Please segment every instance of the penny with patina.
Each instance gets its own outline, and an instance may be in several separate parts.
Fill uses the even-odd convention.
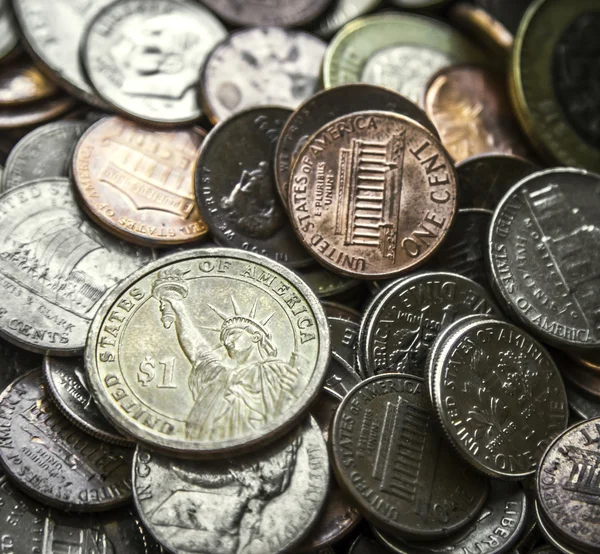
[[[527,525],[530,503],[522,487],[518,484],[507,483],[496,480],[491,482],[490,492],[486,502],[475,521],[451,537],[437,541],[431,541],[426,543],[408,542],[372,528],[374,534],[390,551],[399,554],[439,554],[447,552],[489,554],[500,554],[508,552],[515,548]]]
[[[56,119],[75,107],[76,103],[75,99],[69,96],[63,95],[59,95],[48,99],[33,103],[28,103],[23,105],[0,108],[0,130],[14,130],[15,128],[30,127],[37,125]]]
[[[167,131],[159,131],[132,123],[118,117],[111,117],[99,121],[86,132],[79,142],[72,158],[72,175],[84,209],[99,224],[116,235],[133,242],[157,247],[195,242],[207,234],[208,227],[200,215],[196,202],[194,188],[194,171],[195,163],[205,132],[198,127]]]
[[[283,438],[248,455],[217,462],[176,459],[138,447],[134,460],[133,480],[135,505],[145,526],[170,552],[201,552],[227,554],[246,553],[251,554],[290,551],[304,538],[317,521],[328,491],[330,475],[326,445],[317,423],[311,418]]]
[[[87,220],[77,204],[70,181],[65,178],[46,178],[21,185],[5,192],[0,198],[0,282],[3,292],[3,300],[0,309],[0,335],[14,344],[35,352],[59,355],[76,355],[83,351],[89,326],[103,296],[125,277],[152,260],[152,250],[137,247],[115,239]]]
[[[11,151],[6,162],[6,166],[2,179],[2,190],[7,190],[32,180],[48,177],[68,177],[74,148],[77,142],[89,125],[80,121],[58,121],[41,126],[24,136]]]
[[[273,162],[276,145],[282,128],[291,112],[287,109],[275,107],[260,107],[248,110],[233,116],[212,130],[204,141],[196,166],[195,179],[196,199],[202,216],[210,228],[213,239],[221,245],[256,252],[282,263],[295,267],[309,265],[313,261],[296,236],[288,220],[276,189]]]
[[[441,331],[455,321],[472,314],[496,314],[497,310],[491,297],[484,288],[467,278],[457,274],[440,272],[425,272],[405,278],[378,294],[361,326],[358,348],[361,373],[366,376],[392,372],[424,376],[427,357],[436,338]]]
[[[369,378],[356,387],[345,397],[336,413],[331,433],[334,468],[339,482],[351,495],[367,519],[385,531],[414,540],[432,540],[445,537],[465,526],[476,518],[486,500],[488,492],[488,481],[469,467],[439,435],[423,381],[417,377],[400,374],[386,374]]]
[[[442,243],[454,219],[457,201],[457,181],[454,167],[447,153],[432,134],[411,119],[390,112],[364,111],[341,117],[324,126],[307,141],[298,155],[292,171],[289,201],[290,214],[295,230],[305,246],[319,262],[345,275],[366,279],[389,278],[406,272],[425,262]]]
[[[600,418],[588,420],[570,428],[554,440],[547,450],[540,464],[537,476],[537,490],[538,508],[541,516],[546,519],[550,526],[558,531],[558,535],[564,537],[566,542],[586,552],[596,552],[600,550],[600,536],[598,529],[600,518],[598,511],[598,461],[600,457]]]
[[[50,77],[56,80],[67,90],[85,102],[104,108],[105,104],[98,98],[88,81],[80,61],[79,50],[82,37],[85,29],[99,11],[113,0],[92,0],[84,2],[74,2],[70,0],[14,0],[13,4],[26,46],[40,66]]]
[[[107,442],[127,446],[131,446],[133,442],[117,432],[107,421],[98,408],[90,392],[82,358],[62,358],[45,356],[43,366],[45,382],[49,393],[59,409],[70,421],[83,430],[93,436]]]
[[[460,453],[477,469],[493,477],[504,479],[521,479],[534,473],[545,449],[552,440],[566,428],[569,414],[565,388],[558,369],[547,351],[533,338],[512,324],[491,318],[482,318],[476,321],[467,320],[438,346],[438,355],[432,368],[432,394],[435,411],[448,437]]]
[[[361,281],[349,278],[338,274],[326,269],[319,265],[315,264],[306,268],[302,268],[298,273],[307,283],[319,298],[324,299],[350,292],[362,285]]]
[[[513,186],[524,178],[539,170],[539,166],[523,158],[502,154],[491,153],[474,156],[466,159],[456,165],[459,183],[459,208],[480,208],[494,210],[502,198]]]
[[[19,105],[42,100],[49,98],[58,93],[58,87],[35,67],[32,62],[23,57],[2,67],[0,74],[0,107]]]
[[[233,249],[216,248],[192,250],[162,258],[124,281],[105,301],[93,323],[87,344],[85,363],[93,396],[108,419],[118,429],[157,448],[179,454],[212,456],[239,453],[278,437],[293,427],[306,411],[322,386],[329,358],[330,344],[326,319],[318,299],[301,279],[285,267],[262,256]]]
[[[285,207],[288,201],[291,171],[299,152],[309,138],[323,126],[341,116],[370,109],[390,111],[404,115],[423,126],[439,139],[438,132],[423,110],[406,98],[388,89],[371,85],[359,83],[339,86],[322,91],[314,95],[292,113],[281,133],[275,156],[275,174],[278,189]]]
[[[125,504],[131,500],[131,470],[132,450],[107,444],[79,430],[57,409],[45,390],[42,371],[32,371],[18,378],[0,396],[0,422],[3,430],[0,436],[0,461],[5,470],[23,490],[43,503],[66,510],[85,511],[101,511]]]
[[[208,57],[202,71],[200,87],[203,108],[212,122],[216,123],[244,110],[258,106],[278,106],[294,109],[314,94],[319,87],[320,68],[326,45],[321,39],[303,31],[284,29],[276,27],[255,27],[234,32],[215,47]],[[278,10],[270,7],[270,11],[277,14]]]
[[[597,285],[600,281],[600,201],[600,176],[571,168],[556,168],[535,173],[521,181],[506,194],[495,212],[490,230],[487,255],[495,292],[519,323],[546,342],[561,348],[597,349],[600,345],[600,315]]]
[[[483,66],[464,64],[444,68],[433,76],[424,95],[425,110],[439,131],[442,143],[457,163],[471,156],[489,152],[495,152],[526,157],[530,154],[530,149],[514,116],[509,102],[504,77]]]
[[[248,27],[271,25],[281,27],[300,27],[312,22],[320,16],[330,4],[332,0],[278,0],[274,2],[267,0],[251,0],[247,1],[231,0],[203,0],[203,3],[222,19],[231,25]]]
[[[197,92],[200,70],[209,52],[227,33],[215,16],[198,2],[190,0],[124,0],[110,5],[101,11],[89,25],[82,40],[82,57],[89,79],[99,95],[111,106],[129,117],[159,125],[178,125],[195,121],[201,116]]]

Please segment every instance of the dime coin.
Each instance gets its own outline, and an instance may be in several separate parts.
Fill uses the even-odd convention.
[[[301,541],[317,521],[319,513],[325,502],[330,478],[326,444],[316,423],[311,419],[306,420],[300,427],[272,445],[245,456],[217,462],[173,459],[138,447],[134,460],[133,482],[135,503],[143,523],[156,538],[172,552],[238,553],[258,554],[289,551]]]
[[[307,282],[307,283],[319,298],[327,298],[348,292],[361,286],[362,282],[358,280],[351,279],[330,271],[318,265],[313,266],[299,270],[300,277]]]
[[[59,355],[75,355],[82,352],[90,324],[102,297],[125,277],[152,259],[152,251],[132,246],[108,235],[86,220],[77,205],[70,181],[64,178],[47,178],[12,188],[0,197],[0,281],[4,294],[0,314],[0,335],[14,344],[35,352]]]
[[[197,2],[189,0],[124,0],[110,5],[98,14],[88,28],[82,43],[82,56],[87,73],[98,94],[113,107],[129,117],[156,124],[173,125],[193,122],[200,117],[201,111],[198,104],[197,91],[200,70],[208,53],[226,34],[224,27],[209,11]]]
[[[56,80],[67,90],[85,102],[104,108],[105,104],[96,96],[89,83],[80,62],[79,49],[84,30],[98,12],[114,0],[92,0],[84,2],[75,2],[68,0],[13,0],[15,11],[22,31],[26,46],[34,58],[52,79]]]
[[[587,552],[597,552],[600,548],[600,535],[597,530],[600,520],[597,509],[598,485],[597,471],[599,454],[600,434],[600,418],[585,421],[570,428],[554,440],[547,450],[540,464],[537,477],[537,495],[540,520],[544,520],[573,546]]]
[[[427,272],[405,278],[379,294],[374,301],[368,320],[363,319],[358,347],[361,372],[367,376],[392,372],[424,376],[427,357],[437,335],[454,321],[471,314],[496,314],[497,310],[489,294],[478,284],[457,274],[438,272]]]
[[[326,378],[324,384],[324,390],[338,400],[342,400],[356,385],[362,381],[360,375],[353,369],[349,369],[346,365],[342,364],[333,357],[329,363]]]
[[[192,128],[162,132],[142,127],[117,117],[111,117],[99,121],[88,130],[79,142],[73,156],[73,177],[83,205],[92,218],[108,230],[130,241],[151,246],[163,246],[193,242],[204,236],[209,231],[197,208],[194,189],[194,173],[195,161],[205,133],[201,128]]]
[[[382,530],[414,540],[432,540],[448,536],[476,518],[487,497],[488,482],[458,457],[437,432],[422,378],[400,374],[386,374],[369,378],[356,387],[345,397],[336,413],[331,434],[334,468],[339,481],[358,504],[365,517]]]
[[[358,17],[365,15],[374,10],[381,4],[381,0],[334,0],[331,9],[327,11],[319,21],[317,27],[313,29],[316,34],[325,38],[330,38],[345,25]]]
[[[474,156],[466,159],[456,165],[459,183],[459,208],[481,208],[494,210],[505,194],[518,182],[529,175],[540,170],[538,166],[527,160],[513,156],[492,153]]]
[[[43,361],[42,356],[19,348],[1,338],[0,339],[0,366],[2,370],[0,373],[0,393],[18,377],[32,370],[41,368]]]
[[[262,0],[253,0],[241,2],[237,0],[203,0],[203,3],[229,24],[237,26],[262,26],[271,25],[281,27],[294,26],[304,26],[320,16],[330,4],[330,0],[278,0],[274,2]]]
[[[319,262],[345,275],[366,279],[388,278],[408,271],[425,262],[442,243],[454,219],[457,201],[456,193],[457,183],[454,167],[446,151],[428,131],[408,118],[388,112],[366,111],[340,117],[323,127],[308,140],[299,154],[292,171],[289,205],[291,218],[298,236]]]
[[[350,370],[355,371],[357,343],[360,326],[358,322],[349,320],[343,317],[333,317],[327,314],[327,321],[329,325],[332,349],[332,358],[340,363]]]
[[[322,91],[313,96],[293,112],[282,130],[275,156],[275,173],[277,185],[283,203],[287,208],[292,166],[305,142],[323,126],[341,116],[369,109],[383,110],[398,113],[411,119],[423,126],[439,139],[438,132],[423,110],[409,100],[390,90],[366,84],[352,84],[336,87]]]
[[[499,554],[507,552],[514,548],[525,530],[527,522],[527,516],[530,509],[529,502],[523,489],[519,484],[506,483],[494,480],[491,484],[489,496],[477,519],[467,527],[450,537],[442,540],[427,543],[407,542],[373,528],[374,535],[392,552],[399,554],[438,554],[450,552],[465,553],[477,552],[479,554]]]
[[[275,438],[291,428],[306,411],[322,386],[328,362],[330,343],[326,319],[319,301],[306,284],[289,270],[265,257],[237,250],[216,248],[193,250],[163,258],[129,278],[107,298],[92,326],[86,348],[86,367],[93,395],[103,412],[118,429],[160,449],[187,455],[227,455],[246,450]]]
[[[249,108],[270,105],[295,109],[318,89],[320,65],[326,46],[322,40],[305,32],[274,27],[259,27],[238,31],[228,36],[211,52],[202,71],[201,84],[201,95],[204,108],[213,124]],[[275,13],[279,10],[270,8]]]
[[[0,59],[6,58],[17,50],[19,36],[18,27],[13,15],[10,0],[0,0]]]
[[[458,32],[440,21],[418,15],[387,13],[356,19],[344,27],[333,39],[326,51],[323,64],[323,79],[325,88],[356,82],[365,82],[393,89],[416,103],[421,103],[426,83],[436,71],[448,65],[483,61],[483,57],[475,47]]]
[[[0,75],[0,106],[4,107],[28,103],[46,99],[58,93],[58,88],[25,58],[22,58],[7,65],[3,66]]]
[[[575,386],[567,384],[566,386],[566,390],[569,406],[576,415],[583,419],[591,419],[600,417],[600,402],[590,399]]]
[[[517,116],[542,154],[562,165],[580,167],[600,173],[600,105],[594,68],[598,53],[597,38],[600,33],[600,13],[597,0],[580,0],[574,3],[557,0],[538,0],[531,7],[524,18],[516,37],[510,73],[512,94]]]
[[[127,446],[133,443],[117,432],[106,420],[99,410],[90,392],[83,362],[80,358],[69,359],[46,356],[44,360],[44,375],[46,384],[55,401],[57,406],[70,421],[91,435],[107,442]]]
[[[487,255],[494,288],[498,296],[521,324],[546,342],[564,348],[597,349],[600,345],[600,313],[597,300],[596,284],[600,277],[600,259],[596,253],[600,250],[600,176],[575,169],[560,168],[538,172],[522,180],[507,193],[496,210],[490,230]]]
[[[214,240],[219,244],[256,252],[290,266],[306,266],[313,260],[300,243],[288,221],[276,190],[273,163],[275,148],[283,125],[291,112],[287,109],[274,107],[261,107],[251,109],[233,116],[214,129],[205,140],[197,162],[195,179],[196,197],[201,213],[211,230]]]
[[[129,502],[131,498],[131,466],[132,452],[128,449],[113,445],[108,445],[82,432],[65,418],[52,403],[44,389],[42,371],[32,371],[14,381],[0,396],[0,422],[2,429],[0,444],[0,461],[10,476],[30,495],[46,504],[66,510],[87,511],[97,511],[109,509]]]
[[[453,225],[448,234],[443,246],[427,264],[427,270],[442,271],[457,273],[474,281],[485,288],[489,286],[485,262],[486,257],[487,241],[491,220],[493,213],[489,210],[472,208],[459,210]]]
[[[75,106],[75,100],[67,96],[58,96],[47,100],[16,107],[10,107],[0,108],[0,129],[5,130],[10,130],[21,127],[29,127],[41,124],[59,117],[67,112]]]
[[[527,9],[532,2],[529,0],[514,0],[508,3],[504,0],[475,0],[475,3],[490,14],[510,31],[514,35],[517,31],[523,17]]]
[[[75,145],[88,126],[85,122],[78,121],[60,121],[44,125],[25,135],[10,152],[2,180],[2,190],[6,190],[35,179],[47,177],[68,177],[71,162]]]
[[[442,143],[457,163],[471,156],[488,152],[495,152],[528,157],[529,149],[511,109],[505,89],[503,77],[482,66],[474,65],[455,65],[441,70],[431,80],[425,94],[424,104],[427,113],[440,132]]]
[[[447,435],[456,448],[474,467],[493,477],[507,479],[521,479],[533,473],[545,449],[552,439],[566,428],[568,417],[568,406],[565,389],[557,367],[550,356],[539,343],[515,326],[502,321],[486,318],[475,321],[467,321],[439,346],[438,355],[432,368],[432,394],[435,410]]]

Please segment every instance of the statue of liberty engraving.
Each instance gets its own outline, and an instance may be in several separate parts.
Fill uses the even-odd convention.
[[[194,399],[194,405],[186,421],[186,438],[193,440],[222,440],[241,436],[263,426],[284,413],[296,398],[295,391],[300,373],[295,364],[295,352],[288,363],[278,358],[278,350],[266,325],[274,314],[265,315],[260,321],[256,314],[258,298],[254,298],[253,305],[245,316],[233,296],[229,297],[233,312],[230,316],[222,310],[210,304],[199,314],[192,314],[188,303],[184,302],[189,293],[188,284],[184,278],[186,272],[172,269],[159,272],[152,288],[152,294],[159,302],[162,324],[167,329],[174,328],[180,348],[193,366],[187,383]],[[213,312],[220,320],[220,327],[207,327],[198,324],[199,315],[214,318]],[[212,344],[206,336],[206,331],[217,333],[218,341]]]

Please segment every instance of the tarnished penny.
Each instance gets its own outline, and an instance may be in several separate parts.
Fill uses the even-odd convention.
[[[341,117],[326,125],[308,140],[299,154],[292,171],[289,205],[291,218],[298,236],[319,262],[343,274],[364,279],[387,278],[404,273],[425,262],[442,243],[454,219],[457,201],[457,180],[453,164],[448,155],[432,134],[408,118],[388,112],[366,111]]]
[[[196,241],[207,233],[208,227],[200,215],[196,202],[194,188],[194,168],[199,149],[205,135],[204,131],[198,127],[171,131],[160,131],[142,127],[117,117],[112,117],[101,120],[91,127],[79,141],[73,157],[73,178],[86,212],[106,229],[121,237],[134,242],[154,246],[166,246]]]
[[[490,230],[488,256],[493,285],[499,298],[521,324],[549,344],[564,348],[596,349],[600,347],[600,316],[598,290],[600,276],[600,176],[573,168],[559,168],[538,172],[522,180],[506,194],[495,212]]]
[[[242,112],[231,117],[213,129],[205,140],[196,164],[195,181],[196,198],[201,214],[210,228],[213,239],[219,244],[262,254],[276,261],[295,267],[309,265],[313,261],[296,236],[289,222],[276,189],[273,164],[276,145],[282,128],[291,112],[287,109],[275,107],[259,107]]]
[[[66,96],[59,96],[29,104],[25,104],[21,106],[0,108],[0,130],[6,130],[21,127],[27,127],[40,124],[55,119],[64,114],[74,107],[76,103],[73,98]]]
[[[293,112],[282,130],[275,156],[275,172],[277,187],[285,207],[287,207],[292,166],[297,158],[299,152],[309,138],[323,126],[341,116],[370,109],[390,111],[404,115],[423,126],[439,139],[438,132],[423,110],[406,98],[391,90],[366,84],[349,84],[321,91],[313,96]]]
[[[598,465],[600,457],[600,418],[585,421],[569,429],[559,436],[548,448],[540,464],[537,477],[537,488],[538,508],[543,518],[565,538],[567,542],[586,552],[596,552],[600,550],[600,534],[598,530],[600,519],[598,512],[598,500],[600,496],[598,488]]]
[[[538,463],[549,443],[566,428],[568,417],[568,406],[565,389],[558,369],[550,356],[539,343],[512,324],[490,318],[480,318],[476,320],[467,320],[460,326],[438,346],[438,355],[432,366],[432,396],[435,410],[448,437],[460,453],[477,469],[493,477],[508,479],[521,479],[535,472]]]
[[[290,270],[262,256],[234,249],[215,248],[190,250],[164,257],[125,280],[105,301],[93,323],[87,343],[85,364],[94,398],[111,423],[128,434],[157,448],[182,455],[222,456],[242,452],[274,439],[291,429],[308,409],[321,388],[325,376],[330,350],[329,332],[323,310],[317,298],[307,285]]]
[[[459,65],[444,68],[433,77],[427,89],[424,102],[426,112],[438,129],[443,144],[455,161],[459,162],[471,156],[488,152],[496,152],[527,157],[531,153],[510,107],[504,79],[483,66],[471,65]]]
[[[51,401],[44,389],[42,371],[32,371],[13,382],[0,396],[0,421],[3,431],[0,435],[0,462],[16,483],[30,495],[49,505],[66,510],[87,511],[97,511],[109,509],[126,503],[131,500],[131,467],[132,451],[115,445],[109,445],[82,432],[64,417]]]
[[[26,58],[22,58],[4,66],[3,65],[0,74],[0,106],[3,107],[39,101],[50,97],[58,93],[59,89]]]
[[[486,499],[488,491],[488,482],[460,459],[438,433],[424,384],[420,378],[399,374],[387,374],[372,377],[358,385],[345,397],[336,413],[331,433],[334,468],[339,481],[355,500],[366,518],[381,529],[397,535],[418,540],[432,540],[450,535],[476,518]]]
[[[319,88],[320,68],[326,45],[321,39],[302,31],[268,27],[257,27],[238,31],[230,35],[214,48],[203,67],[200,85],[202,104],[209,118],[214,124],[246,109],[258,106],[278,106],[295,109]],[[275,14],[277,9],[270,8]]]
[[[154,453],[138,447],[134,460],[133,482],[136,507],[145,526],[171,552],[183,553],[246,554],[261,554],[293,551],[317,521],[326,498],[330,477],[326,445],[317,424],[309,417],[301,426],[270,446],[256,449],[252,453],[225,461],[181,460]]]

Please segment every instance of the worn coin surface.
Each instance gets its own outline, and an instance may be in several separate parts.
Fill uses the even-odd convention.
[[[72,97],[64,95],[60,95],[43,101],[16,106],[0,108],[0,130],[11,130],[22,127],[29,127],[47,122],[62,116],[74,107],[76,103]]]
[[[99,95],[114,108],[132,118],[164,125],[173,125],[193,122],[201,116],[197,91],[200,70],[208,53],[226,34],[224,27],[212,14],[198,2],[190,0],[125,0],[111,4],[98,14],[88,28],[82,40],[82,57],[88,76]]]
[[[492,153],[476,155],[466,159],[456,165],[459,183],[459,208],[481,208],[494,210],[502,198],[514,185],[529,175],[540,170],[540,167],[525,159],[514,156]]]
[[[521,324],[546,342],[564,348],[597,349],[600,345],[600,312],[598,308],[597,285],[600,280],[600,258],[595,254],[600,248],[600,176],[572,168],[559,168],[537,172],[522,180],[506,194],[495,212],[490,230],[487,255],[494,288],[499,298]]]
[[[331,8],[319,19],[316,27],[312,29],[314,33],[325,38],[330,38],[345,25],[358,17],[363,16],[374,10],[381,4],[381,0],[333,0]]]
[[[91,395],[83,362],[81,358],[61,358],[46,356],[43,364],[45,383],[57,406],[70,421],[91,435],[107,442],[122,445],[131,445],[132,441],[117,432],[107,421],[100,411]]]
[[[524,531],[528,520],[527,517],[531,507],[523,488],[518,484],[507,483],[495,480],[491,482],[490,493],[476,520],[464,529],[459,531],[451,537],[437,541],[431,541],[426,543],[408,542],[372,528],[374,534],[390,551],[399,554],[429,554],[454,553],[467,554],[471,553],[486,554],[499,554],[511,551],[516,545]]]
[[[213,123],[226,119],[232,115],[253,107],[270,105],[295,109],[319,88],[320,68],[326,45],[321,39],[305,32],[274,27],[257,27],[233,32],[211,52],[202,70],[201,85],[202,105]],[[277,9],[269,8],[275,14]]]
[[[403,279],[380,293],[376,298],[361,325],[358,349],[361,373],[366,376],[392,372],[424,376],[427,357],[434,341],[441,331],[455,321],[472,314],[496,314],[497,310],[491,297],[484,288],[467,278],[457,274],[440,272],[424,272]]]
[[[288,203],[290,180],[292,167],[306,141],[324,125],[343,115],[370,109],[389,111],[404,115],[423,126],[439,139],[438,132],[423,110],[407,99],[391,90],[366,84],[355,83],[332,88],[317,93],[294,111],[286,122],[277,145],[275,157],[275,172],[277,187],[285,207]]]
[[[35,67],[27,58],[21,58],[13,62],[3,66],[0,75],[0,106],[4,107],[28,103],[46,99],[58,93],[58,87]]]
[[[355,500],[366,518],[385,531],[416,540],[432,540],[447,536],[476,518],[486,499],[488,491],[487,481],[461,460],[438,433],[422,379],[402,374],[386,374],[369,378],[353,389],[343,400],[336,414],[331,434],[334,468],[339,481]]]
[[[172,552],[205,552],[225,554],[245,553],[250,554],[290,551],[302,540],[317,521],[328,491],[330,476],[326,445],[318,426],[311,417],[284,438],[251,454],[217,462],[175,459],[138,447],[134,460],[133,482],[135,503],[142,521],[152,534]]]
[[[493,477],[507,479],[520,479],[534,473],[541,457],[549,443],[566,428],[568,417],[568,406],[565,389],[559,371],[551,357],[539,343],[512,324],[489,318],[467,320],[438,346],[438,354],[432,366],[432,397],[435,410],[447,435],[460,453],[477,469]]]
[[[471,156],[489,152],[495,152],[526,157],[531,153],[510,106],[503,76],[483,66],[470,64],[463,64],[444,68],[431,79],[424,96],[425,110],[439,131],[442,143],[457,163]]]
[[[91,328],[86,351],[86,367],[94,397],[105,414],[117,428],[156,447],[181,454],[227,455],[242,451],[275,438],[291,428],[306,411],[322,386],[329,358],[330,342],[326,319],[318,299],[306,284],[290,270],[262,256],[237,250],[216,248],[192,250],[162,258],[125,281],[104,303]]]
[[[542,517],[546,519],[554,529],[575,547],[588,552],[600,551],[600,536],[598,529],[600,518],[598,511],[598,461],[600,457],[600,418],[588,420],[570,428],[554,440],[547,450],[540,464],[537,477],[537,490],[538,508]]]
[[[208,233],[208,227],[200,215],[195,199],[194,182],[194,164],[206,132],[197,127],[170,131],[159,131],[134,124],[118,117],[111,117],[99,121],[88,130],[79,142],[72,159],[72,172],[75,184],[85,210],[95,221],[114,234],[130,241],[151,246],[166,246],[196,241]]]
[[[2,179],[2,190],[7,190],[29,181],[46,177],[68,177],[74,148],[78,140],[87,128],[89,124],[79,121],[58,121],[47,124],[32,131],[23,137],[11,151],[7,159],[4,173]]]
[[[454,167],[447,153],[434,136],[412,120],[390,112],[364,111],[340,117],[323,127],[307,141],[300,152],[292,170],[289,204],[291,218],[296,231],[305,246],[319,262],[345,275],[366,279],[388,278],[408,271],[425,262],[442,243],[454,219],[457,201],[457,181]]]
[[[15,380],[0,396],[0,462],[16,483],[30,495],[46,504],[67,510],[84,511],[97,511],[109,509],[131,501],[131,470],[132,450],[114,445],[109,445],[81,431],[62,415],[45,392],[42,371],[32,371]]]
[[[31,351],[59,355],[75,355],[82,352],[90,324],[102,297],[125,277],[152,260],[152,250],[139,248],[113,238],[88,221],[78,206],[69,180],[65,178],[45,178],[10,189],[0,197],[0,283],[4,292],[0,315],[0,335],[15,344]]]
[[[313,260],[300,243],[287,218],[276,189],[273,163],[276,144],[285,121],[291,112],[287,109],[275,107],[259,107],[242,112],[228,119],[211,131],[205,140],[196,165],[195,182],[196,197],[201,213],[211,230],[212,237],[219,244],[260,253],[284,264],[296,267],[309,265]]]
[[[580,167],[600,173],[600,105],[596,64],[598,57],[598,37],[600,33],[600,13],[597,0],[580,0],[574,3],[557,0],[538,0],[531,7],[524,18],[515,39],[510,74],[511,84],[510,88],[517,116],[541,153],[551,160],[567,166]]]
[[[14,8],[28,49],[44,70],[63,87],[82,100],[102,108],[106,106],[96,95],[89,83],[80,61],[79,50],[84,30],[101,9],[110,4],[112,0],[91,0],[83,2],[68,0],[13,0]]]

